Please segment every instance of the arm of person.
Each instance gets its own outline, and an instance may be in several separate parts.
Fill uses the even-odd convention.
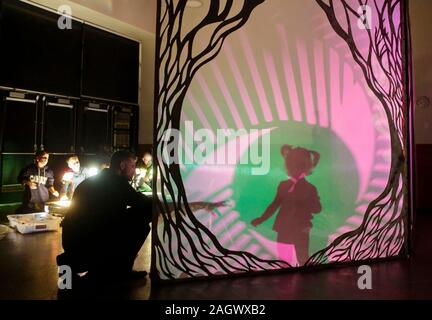
[[[47,177],[47,179],[46,186],[51,194],[56,197],[59,197],[59,192],[55,189],[54,184],[54,176],[52,172],[50,172]]]
[[[151,197],[149,197],[141,193],[136,191],[131,185],[128,184],[124,186],[126,201],[128,206],[133,207],[146,208],[144,209],[152,208],[152,201]]]
[[[226,201],[221,201],[217,202],[195,202],[189,203],[189,207],[190,207],[192,211],[194,211],[202,209],[209,211],[211,211],[217,208],[222,207],[227,205]]]
[[[53,196],[58,197],[59,197],[59,192],[53,187],[55,186],[51,186],[50,188],[49,186],[49,191]]]
[[[194,202],[188,203],[189,207],[192,211],[195,211],[203,209],[209,211],[211,211],[217,208],[222,207],[227,205],[226,201],[220,201],[218,202]],[[166,204],[168,211],[168,212],[172,212],[176,209],[173,203],[168,203]]]
[[[280,205],[279,201],[276,197],[272,202],[267,208],[263,214],[263,215],[253,220],[252,220],[251,224],[255,227],[261,224],[273,215],[279,207]]]
[[[17,181],[23,186],[27,186],[31,188],[31,189],[35,189],[37,186],[37,184],[36,183],[31,181],[30,176],[29,169],[28,171],[27,167],[21,170],[17,178]]]
[[[219,202],[194,202],[188,203],[188,205],[192,212],[197,211],[203,209],[208,211],[212,211],[216,208],[227,206],[227,202],[225,201],[221,201]],[[171,218],[175,220],[176,218],[175,207],[173,203],[171,202],[170,202],[162,204],[165,208],[167,213]],[[158,223],[163,223],[164,219],[162,214],[158,214]],[[184,210],[184,206],[183,204],[183,208]]]
[[[70,183],[69,181],[63,179],[62,182],[60,193],[61,197],[66,197],[67,195]]]
[[[259,217],[251,221],[251,224],[255,227],[261,224],[273,215],[280,206],[281,202],[281,184],[279,184],[277,192],[275,197],[263,214]]]

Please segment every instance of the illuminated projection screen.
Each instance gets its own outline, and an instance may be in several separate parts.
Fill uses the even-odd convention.
[[[200,8],[187,7],[186,1],[160,0],[158,9],[155,130],[155,160],[157,171],[152,241],[152,272],[157,281],[241,274],[408,256],[412,225],[410,164],[411,154],[411,86],[407,2],[400,0],[375,0],[364,6],[360,0],[244,0],[204,1]]]

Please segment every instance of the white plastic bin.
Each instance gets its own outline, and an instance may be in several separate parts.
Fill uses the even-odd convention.
[[[18,215],[8,215],[7,217],[9,221],[11,227],[16,228],[20,233],[25,234],[38,232],[51,231],[55,231],[59,229],[62,219],[58,217],[55,217],[45,212],[38,213]]]

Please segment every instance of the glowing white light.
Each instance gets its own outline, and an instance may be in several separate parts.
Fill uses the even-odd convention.
[[[71,181],[73,178],[73,173],[71,172],[66,172],[63,176],[63,180],[67,181]]]
[[[58,201],[57,203],[59,206],[67,208],[68,207],[71,205],[71,201],[69,200],[60,200],[62,201]]]
[[[89,167],[88,174],[90,177],[93,176],[97,175],[98,173],[98,169],[94,167],[90,168]]]
[[[57,201],[50,203],[58,207],[67,208],[71,205],[71,201],[69,200],[60,200],[58,201]]]

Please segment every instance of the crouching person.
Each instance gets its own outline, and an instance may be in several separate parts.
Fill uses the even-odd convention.
[[[136,157],[132,153],[125,151],[118,151],[112,155],[109,169],[105,169],[98,175],[87,179],[78,186],[74,193],[71,206],[62,224],[63,228],[62,238],[64,253],[57,257],[58,265],[69,265],[74,274],[88,272],[89,279],[102,279],[107,281],[142,276],[146,273],[137,273],[132,270],[135,259],[149,233],[152,214],[152,199],[136,191],[128,184],[135,172]]]

